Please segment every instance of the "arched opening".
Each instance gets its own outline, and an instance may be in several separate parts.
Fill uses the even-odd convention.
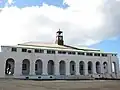
[[[108,66],[107,62],[104,62],[103,65],[103,69],[104,73],[108,73]]]
[[[80,75],[84,75],[85,74],[84,69],[85,69],[85,65],[83,61],[80,61],[79,66],[79,71]]]
[[[65,63],[66,62],[62,60],[62,61],[59,62],[59,69],[60,75],[65,75],[66,71],[65,65],[66,67]]]
[[[10,58],[6,60],[5,71],[5,75],[13,75],[14,73],[15,62],[14,59]]]
[[[30,71],[30,61],[28,59],[24,59],[22,62],[22,74],[25,75],[29,75]]]
[[[75,63],[76,62],[72,61],[70,63],[70,73],[71,75],[75,75],[76,73],[76,69],[75,71],[76,68]]]
[[[35,74],[38,75],[42,75],[42,69],[43,65],[42,67],[42,61],[40,60],[36,60],[35,65]]]
[[[48,63],[48,75],[54,75],[54,64],[53,60],[49,60]]]
[[[92,74],[93,72],[93,65],[91,61],[89,61],[88,64],[88,74]]]
[[[112,72],[115,73],[116,73],[116,63],[114,62],[112,62]]]
[[[100,62],[97,61],[96,64],[96,73],[99,74],[101,73],[101,69]]]

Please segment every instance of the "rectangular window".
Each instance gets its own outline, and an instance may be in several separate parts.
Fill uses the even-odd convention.
[[[104,57],[104,54],[101,55]]]
[[[78,55],[85,55],[85,53],[83,52],[78,52]]]
[[[43,52],[45,51],[40,49],[39,52],[41,53],[45,53]]]
[[[74,71],[74,65],[72,65],[72,71]]]
[[[107,54],[102,54],[103,57],[107,57]]]
[[[23,52],[27,52],[27,49],[23,48],[22,51]]]
[[[93,54],[91,53],[86,53],[87,56],[93,56]]]
[[[58,54],[62,54],[62,51],[58,51]]]
[[[71,52],[68,52],[68,54],[71,54]]]
[[[13,52],[17,52],[17,48],[12,48],[11,52],[12,51]]]
[[[66,52],[64,51],[61,53],[66,54]]]
[[[39,49],[35,49],[35,53],[39,53]]]
[[[94,56],[97,56],[97,53],[95,53]]]
[[[50,54],[51,54],[51,50],[47,50],[47,53]]]
[[[100,56],[100,53],[98,53],[98,56]]]
[[[94,56],[100,56],[100,53],[94,53]]]
[[[74,55],[77,53],[73,52],[71,53]]]
[[[56,51],[52,50],[52,54],[55,54],[55,52]]]
[[[31,53],[33,51],[29,50],[28,49],[28,53]]]
[[[36,63],[35,66],[35,70],[36,72],[38,68],[36,67],[38,67]]]
[[[35,49],[35,53],[44,53],[44,50],[39,49],[41,50],[38,49]]]
[[[47,54],[55,54],[55,51],[53,50],[47,50]]]
[[[22,70],[27,70],[27,64],[23,64],[22,66]]]
[[[66,54],[66,51],[58,51],[58,54]]]
[[[73,52],[68,52],[68,54],[76,55],[75,54],[77,53]]]
[[[107,54],[105,54],[105,57],[107,57]]]

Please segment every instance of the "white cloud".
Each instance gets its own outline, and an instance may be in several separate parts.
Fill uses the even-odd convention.
[[[12,0],[8,0],[8,4],[10,5],[15,1]]]
[[[65,9],[59,8],[55,6],[49,6],[46,4],[42,4],[44,5],[40,7],[38,6],[27,7],[21,8],[21,9],[15,6],[7,7],[3,8],[2,12],[0,14],[0,45],[7,44],[15,44],[27,41],[33,41],[52,42],[54,43],[56,37],[56,33],[55,33],[60,27],[64,32],[65,43],[70,44],[74,44],[78,45],[80,44],[85,45],[89,45],[97,43],[105,39],[109,39],[110,38],[115,37],[120,34],[119,25],[117,25],[120,21],[118,18],[120,17],[119,15],[120,11],[117,7],[118,6],[119,7],[120,6],[118,2],[111,0],[109,0],[109,3],[105,3],[101,0],[64,0],[64,3],[68,3],[69,7]],[[12,1],[12,0],[8,1],[11,5]],[[113,16],[117,14],[117,19]],[[112,8],[113,12],[110,12]],[[106,6],[105,8],[104,3]]]

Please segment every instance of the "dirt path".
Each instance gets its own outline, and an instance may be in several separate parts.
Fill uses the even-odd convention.
[[[0,79],[0,90],[120,90],[120,81],[103,81],[105,80],[97,81],[40,81],[24,80],[10,80]]]

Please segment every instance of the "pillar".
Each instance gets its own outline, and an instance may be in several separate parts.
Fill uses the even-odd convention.
[[[95,62],[91,62],[93,63],[93,74],[96,74],[96,63]]]
[[[88,66],[87,62],[83,62],[85,63],[85,75],[88,75]]]
[[[57,60],[56,59],[54,68],[55,70],[55,75],[60,75],[59,70],[59,61]]]
[[[76,75],[80,75],[79,70],[79,61],[74,62],[76,63]]]
[[[104,72],[103,63],[102,61],[100,64],[100,71],[102,75]]]
[[[20,60],[21,61],[17,60],[19,61],[16,60],[14,64],[15,65],[14,68],[14,75],[17,76],[22,75],[22,61]]]
[[[35,75],[35,64],[33,59],[31,60],[30,61],[30,75]]]
[[[48,63],[48,61],[47,60],[43,60],[43,75],[48,75],[47,71],[48,67],[47,69]]]
[[[66,75],[70,75],[70,63],[67,59],[66,62]]]

